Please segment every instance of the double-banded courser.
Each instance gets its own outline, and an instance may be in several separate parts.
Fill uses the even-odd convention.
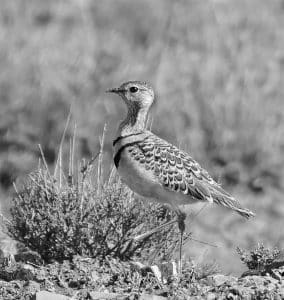
[[[168,205],[177,213],[179,229],[181,234],[180,245],[180,264],[181,258],[182,236],[185,229],[185,213],[181,211],[180,205],[190,204],[197,201],[206,203],[215,203],[233,210],[242,216],[248,218],[254,215],[250,210],[243,208],[237,200],[228,193],[216,182],[212,178],[190,155],[173,145],[157,136],[145,128],[148,113],[154,101],[154,91],[147,83],[138,81],[130,81],[122,84],[120,87],[107,90],[109,92],[117,94],[122,98],[126,105],[128,110],[126,118],[119,125],[117,136],[113,143],[114,147],[114,163],[123,181],[131,190],[144,197]]]

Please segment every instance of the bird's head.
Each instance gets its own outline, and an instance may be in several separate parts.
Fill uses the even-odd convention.
[[[137,107],[146,109],[146,110],[150,108],[154,101],[154,92],[151,86],[144,82],[138,81],[130,81],[122,84],[120,87],[111,89],[106,92],[108,92],[115,93],[121,96],[121,97],[124,101],[128,107],[136,106]]]

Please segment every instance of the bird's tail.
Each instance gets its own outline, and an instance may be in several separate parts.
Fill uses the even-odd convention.
[[[239,202],[234,198],[222,189],[223,188],[218,187],[218,190],[215,190],[211,191],[211,195],[213,199],[213,202],[219,205],[226,207],[235,211],[243,217],[247,218],[248,220],[251,216],[252,217],[256,215],[251,211],[246,208],[243,208]]]

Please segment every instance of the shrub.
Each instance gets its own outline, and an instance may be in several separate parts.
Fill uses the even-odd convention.
[[[272,249],[265,248],[263,244],[259,243],[256,248],[249,252],[245,250],[238,247],[237,252],[240,256],[241,261],[245,264],[246,264],[249,270],[255,270],[260,271],[268,269],[271,264],[276,260],[280,258],[281,254],[280,250],[276,248]]]
[[[174,252],[178,239],[178,230],[175,224],[141,240],[133,242],[132,238],[174,218],[174,213],[169,210],[154,203],[144,202],[135,198],[132,192],[120,182],[117,176],[111,176],[105,183],[101,178],[101,159],[98,159],[98,173],[95,177],[95,160],[83,164],[77,175],[64,175],[60,166],[59,176],[51,174],[47,167],[39,166],[37,171],[31,174],[21,190],[14,197],[11,209],[11,220],[5,222],[8,233],[11,237],[23,243],[31,249],[38,252],[45,261],[71,259],[76,255],[92,257],[105,257],[106,255],[123,259],[136,258],[145,259],[149,261],[170,259]]]

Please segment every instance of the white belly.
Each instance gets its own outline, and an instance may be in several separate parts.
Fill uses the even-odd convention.
[[[153,175],[153,174],[150,170],[148,171],[138,162],[131,157],[130,156],[127,151],[123,151],[120,159],[118,168],[118,172],[123,182],[132,190],[136,193],[142,196],[147,197],[154,197],[154,191],[158,186],[159,184],[157,180]]]

